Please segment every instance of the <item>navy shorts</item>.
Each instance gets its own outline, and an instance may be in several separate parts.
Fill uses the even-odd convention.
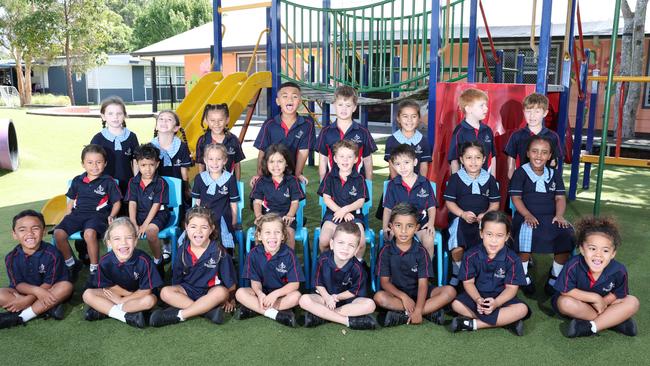
[[[151,222],[151,224],[155,224],[158,228],[161,231],[167,227],[169,226],[170,216],[170,215],[169,211],[165,210],[161,211],[159,211],[154,217]],[[145,219],[146,221],[146,214],[143,218],[143,216],[139,216],[136,218],[136,222],[141,226]]]
[[[405,291],[401,289],[400,290],[406,293],[409,297],[415,301],[417,301],[417,287],[413,290],[415,291]],[[432,290],[437,287],[435,284],[431,283],[428,284],[427,293],[427,299],[429,298]]]
[[[180,285],[185,291],[188,297],[194,301],[198,300],[198,299],[207,294],[209,289],[197,288],[196,288],[191,285],[187,283],[181,283]]]
[[[491,325],[495,325],[497,321],[499,312],[502,307],[510,305],[517,304],[521,303],[527,306],[528,312],[523,319],[527,319],[531,316],[531,311],[529,307],[522,301],[515,297],[505,303],[500,307],[494,310],[491,314],[487,315],[483,314],[478,314],[476,310],[477,309],[477,305],[471,297],[465,292],[464,292],[457,296],[455,300],[457,300],[470,309],[473,313],[477,315],[478,319],[486,323]],[[497,296],[491,296],[495,298]]]
[[[108,227],[108,217],[100,214],[84,213],[75,213],[74,211],[70,214],[65,216],[61,222],[54,228],[65,231],[69,236],[81,230],[83,237],[83,231],[87,229],[92,229],[96,231],[98,239],[102,236]]]

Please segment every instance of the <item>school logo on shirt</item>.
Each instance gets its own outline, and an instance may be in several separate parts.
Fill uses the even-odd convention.
[[[355,187],[353,186],[351,190],[350,189],[349,194],[350,196],[354,196],[356,197],[358,192],[357,191]]]
[[[419,144],[414,147],[414,149],[416,154],[421,154],[423,151],[420,145]]]
[[[486,192],[481,195],[488,197],[489,197],[490,190],[488,189],[490,188],[486,189]]]
[[[277,266],[275,267],[276,271],[283,274],[288,272],[287,269],[286,265],[282,262]]]
[[[341,286],[345,287],[346,286],[351,286],[352,284],[352,280],[351,276],[348,276],[341,284]]]
[[[212,269],[216,268],[217,264],[217,262],[212,258],[211,258],[206,262],[204,263],[204,267]]]
[[[504,269],[503,268],[499,268],[495,271],[494,276],[494,277],[499,278],[505,278],[506,273]]]
[[[350,140],[353,142],[357,144],[359,144],[363,141],[361,141],[361,137],[357,134]]]
[[[491,143],[491,139],[490,137],[486,135],[484,139],[485,143]]]
[[[298,130],[298,134],[297,132],[295,136],[296,139],[300,139],[304,134],[304,131],[300,130],[299,132]]]
[[[94,190],[94,194],[95,193],[102,196],[106,195],[106,191],[104,189],[102,185],[100,185]]]
[[[429,193],[423,188],[422,187],[416,195],[417,197],[421,198],[425,198],[429,196]]]
[[[234,149],[235,148],[229,147],[227,150],[227,154],[230,155],[234,155],[236,153]]]
[[[224,186],[220,188],[218,192],[223,195],[227,195],[228,193],[228,187],[226,186]]]
[[[140,274],[139,273],[134,271],[133,274],[133,276],[134,280],[138,280],[140,278]]]
[[[132,149],[129,147],[125,152],[124,150],[124,155],[129,156],[133,155],[132,154]]]
[[[288,198],[290,197],[290,193],[288,188],[287,188],[283,195],[284,195],[284,197]]]
[[[410,270],[415,273],[418,272],[418,266],[416,263]]]
[[[153,199],[153,191],[148,197],[148,198],[151,202]]]
[[[45,272],[45,268],[44,264],[40,264],[39,268],[38,266],[38,271],[40,274],[44,274]]]
[[[554,192],[556,189],[556,184],[555,182],[551,182],[549,186],[549,192]]]
[[[607,286],[602,289],[605,292],[610,292],[614,287],[614,283],[612,282],[610,282]]]
[[[180,166],[182,163],[181,159],[179,158],[178,158],[175,163],[174,165],[176,166]]]

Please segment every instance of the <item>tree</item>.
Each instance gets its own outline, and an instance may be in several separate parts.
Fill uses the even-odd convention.
[[[645,28],[645,20],[648,0],[636,0],[635,12],[632,12],[627,0],[621,2],[621,10],[624,22],[624,27],[621,44],[621,52],[620,75],[631,76],[638,76],[642,75],[644,60],[643,54],[644,50]],[[626,92],[623,110],[622,137],[635,137],[636,119],[639,104],[641,99],[642,83],[629,83]],[[619,83],[617,87],[614,105],[614,121],[618,121],[619,108],[617,103],[620,99],[621,88]],[[614,124],[616,130],[617,124]]]
[[[210,0],[154,0],[149,2],[144,10],[136,20],[134,30],[134,45],[136,48],[142,48],[167,38],[204,24],[212,20],[212,6]]]

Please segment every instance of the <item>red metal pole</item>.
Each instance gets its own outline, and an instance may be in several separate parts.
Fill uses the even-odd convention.
[[[483,60],[485,71],[488,77],[489,82],[493,84],[493,79],[487,61],[486,54],[483,47],[480,37],[477,37],[477,41],[478,47],[481,53]]]

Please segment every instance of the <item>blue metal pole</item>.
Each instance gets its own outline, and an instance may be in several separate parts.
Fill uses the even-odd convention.
[[[309,79],[312,84],[315,82],[316,71],[315,66],[315,58],[312,54],[309,57]],[[308,158],[308,165],[310,166],[314,166],[315,162],[314,157],[314,151],[310,150]],[[315,112],[315,104],[312,100],[308,102],[308,107],[311,112]]]
[[[401,78],[401,59],[398,55],[392,58],[393,72],[391,78],[391,82],[394,86],[399,83]],[[392,132],[395,132],[398,128],[396,120],[396,103],[391,103],[391,116]],[[392,98],[395,98],[399,97],[399,92],[394,91],[392,94]]]
[[[524,68],[525,55],[523,53],[519,53],[517,56],[516,65],[517,70],[516,77],[516,83],[519,84],[523,84]]]
[[[576,120],[574,130],[574,135],[572,151],[570,185],[568,197],[569,200],[575,200],[576,198],[580,164],[580,157],[582,142],[584,116],[584,112],[586,101],[586,94],[583,98],[578,100],[576,111]],[[581,89],[586,91],[588,70],[589,50],[585,50],[586,56],[581,65],[580,71]]]
[[[271,105],[271,117],[280,114],[280,109],[276,102],[275,102],[281,81],[281,48],[282,50],[281,37],[280,0],[272,0],[270,12],[271,24],[270,30],[271,36],[271,52],[270,57],[271,61],[272,83],[271,99],[267,102]]]
[[[502,83],[504,82],[503,75],[503,57],[504,51],[501,49],[496,51],[499,62],[495,64],[495,83]]]
[[[368,54],[363,53],[363,61],[361,77],[361,83],[362,87],[368,87],[369,67],[369,58]],[[364,106],[359,106],[359,116],[361,124],[362,125],[367,128],[368,126],[368,107]],[[366,96],[366,93],[362,93],[361,96]]]
[[[586,150],[587,154],[592,154],[593,142],[595,131],[596,110],[597,110],[598,95],[599,81],[592,81],[591,86],[589,109],[588,127],[587,132]],[[590,177],[591,163],[585,163],[583,178],[583,189],[589,189],[590,181]],[[599,70],[595,68],[592,72],[592,76],[599,76]]]
[[[270,31],[266,33],[266,43],[265,47],[266,53],[266,70],[270,71],[273,70],[272,59],[273,51],[272,44],[273,44]],[[266,97],[267,105],[266,118],[271,118],[276,115],[274,113],[275,100],[273,90],[272,88],[266,88]],[[272,26],[271,8],[269,7],[265,8],[266,14],[266,27],[270,30]]]
[[[222,63],[223,59],[222,50],[222,14],[218,11],[221,6],[221,0],[213,0],[213,37],[214,41],[213,56],[213,62],[212,71],[222,71]]]
[[[469,25],[468,48],[468,53],[467,66],[468,74],[467,81],[471,83],[475,82],[476,74],[477,46],[477,16],[478,0],[470,0],[470,20]],[[438,29],[439,29],[439,20],[437,18]],[[433,28],[433,21],[432,23],[432,30]],[[438,7],[439,10],[439,4]]]
[[[323,9],[322,14],[323,14],[322,25],[322,46],[321,44],[322,52],[322,72],[323,82],[325,86],[329,86],[330,58],[330,26],[329,13],[326,11],[331,8],[331,4],[330,0],[323,0],[322,5]],[[321,125],[324,127],[330,125],[330,104],[323,102],[322,107],[322,112]]]
[[[429,53],[430,66],[429,69],[429,82],[428,89],[429,93],[428,98],[428,130],[428,137],[430,145],[433,149],[435,148],[436,108],[436,101],[437,85],[439,74],[439,62],[438,53],[440,46],[440,2],[437,0],[431,0],[431,16],[429,42],[430,42]],[[440,277],[442,273],[442,269],[438,269],[438,274]]]
[[[546,94],[547,90],[548,61],[551,44],[551,24],[552,0],[544,0],[542,7],[542,15],[540,29],[540,40],[538,52],[538,66],[536,88],[536,93]]]

